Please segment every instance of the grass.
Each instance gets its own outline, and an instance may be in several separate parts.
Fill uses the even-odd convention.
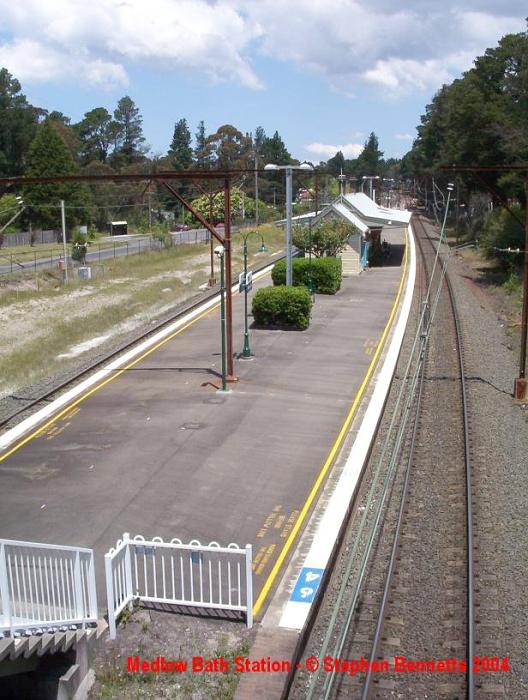
[[[89,282],[80,281],[74,276],[68,285],[61,284],[59,270],[48,270],[37,273],[38,291],[35,287],[35,276],[32,272],[13,275],[8,286],[0,294],[0,320],[6,329],[0,340],[0,360],[3,368],[0,394],[12,391],[62,370],[68,370],[84,359],[85,353],[69,358],[58,358],[60,354],[67,353],[71,348],[98,336],[111,335],[114,342],[128,333],[134,325],[145,325],[170,307],[195,294],[209,276],[209,245],[196,245],[182,245],[163,250],[110,260],[101,266],[91,266],[99,275]],[[260,238],[254,234],[248,240],[250,264],[263,261],[283,246],[283,231],[272,226],[259,227],[270,253],[259,254]],[[234,277],[242,270],[242,236],[235,234],[232,242]],[[94,349],[99,354],[104,347],[104,342]],[[217,260],[214,269],[218,277]]]

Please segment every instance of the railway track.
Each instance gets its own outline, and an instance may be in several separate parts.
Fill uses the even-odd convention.
[[[464,366],[464,347],[455,299],[444,259],[438,254],[438,237],[431,236],[421,218],[414,216],[413,223],[422,264],[414,313],[416,330],[413,340],[406,340],[408,360],[400,361],[386,414],[350,518],[332,574],[326,582],[324,599],[311,623],[312,629],[296,659],[301,666],[284,694],[291,698],[445,698],[504,697],[500,683],[483,685],[477,671],[492,671],[499,660],[486,658],[474,663],[479,651],[476,631],[484,620],[479,604],[475,570],[479,555],[474,540],[471,425]],[[317,671],[308,671],[306,661],[312,655],[320,662]]]
[[[27,395],[21,390],[3,400],[4,402],[8,400],[17,407],[8,410],[0,416],[0,429],[7,429],[63,393],[111,361],[151,336],[219,294],[219,286],[189,301],[179,305],[176,310],[168,314],[147,329],[131,334],[127,340],[120,344],[109,352],[104,353],[80,369],[75,370],[43,390],[34,392],[30,390]],[[255,274],[284,257],[284,255],[275,255],[262,264],[253,268]]]

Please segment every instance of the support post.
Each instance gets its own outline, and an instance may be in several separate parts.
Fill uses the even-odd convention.
[[[231,247],[231,213],[230,190],[230,181],[227,177],[224,182],[224,221],[225,229],[223,246],[225,251],[225,260],[224,258],[225,270],[226,304],[226,340],[227,362],[227,380],[232,382],[237,380],[234,374],[233,347],[233,329],[232,306],[232,270]]]
[[[9,589],[6,554],[5,550],[6,546],[5,544],[0,544],[0,596],[2,601],[3,615],[4,620],[10,628],[10,632],[12,635],[12,628],[11,630],[12,621],[11,598]]]
[[[225,252],[220,255],[220,287],[221,309],[221,361],[222,383],[222,391],[227,392],[226,379],[226,330],[225,307]]]
[[[246,623],[248,628],[252,628],[253,624],[253,597],[252,574],[252,544],[247,544],[245,548],[246,554],[245,562],[246,568],[246,600],[247,610]]]
[[[60,200],[61,209],[61,213],[62,235],[63,246],[64,264],[64,282],[68,284],[68,262],[67,258],[66,237],[65,209],[65,204],[64,200]]]
[[[116,638],[115,600],[114,599],[112,563],[112,554],[108,553],[105,556],[105,567],[106,589],[107,596],[108,616],[109,633],[112,640]]]
[[[525,180],[525,205],[526,209],[525,216],[525,232],[524,255],[523,305],[522,308],[521,333],[521,342],[519,368],[519,377],[515,380],[514,391],[514,395],[516,399],[525,401],[527,394],[526,365],[527,338],[528,326],[528,176]]]
[[[258,154],[255,150],[255,224],[257,228],[259,225],[259,207],[258,198],[259,194],[258,189]]]
[[[245,237],[243,250],[244,256],[244,341],[242,354],[245,359],[251,357],[251,353],[249,343],[248,320],[248,301],[247,278],[247,266],[248,250],[247,237]]]
[[[292,169],[287,167],[285,171],[286,173],[286,286],[292,286]]]

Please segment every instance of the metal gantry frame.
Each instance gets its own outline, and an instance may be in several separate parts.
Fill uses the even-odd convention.
[[[254,170],[232,170],[226,171],[216,170],[186,170],[184,171],[162,171],[154,173],[132,174],[109,174],[27,177],[21,176],[0,178],[0,188],[19,187],[38,184],[57,184],[82,182],[89,183],[110,181],[115,182],[145,182],[149,185],[153,182],[157,182],[166,188],[200,223],[224,247],[225,255],[226,319],[227,373],[227,381],[236,381],[234,370],[232,302],[231,221],[231,183],[233,178]],[[211,221],[209,221],[199,212],[170,184],[175,180],[188,180],[192,181],[209,180],[219,180],[223,182],[224,203],[224,229],[223,233],[217,230]]]

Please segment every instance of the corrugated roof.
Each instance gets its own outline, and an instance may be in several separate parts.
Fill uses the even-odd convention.
[[[355,210],[361,217],[367,221],[372,221],[374,225],[377,224],[409,223],[412,214],[406,210],[392,209],[385,208],[378,205],[369,197],[363,193],[346,194],[341,199]]]

